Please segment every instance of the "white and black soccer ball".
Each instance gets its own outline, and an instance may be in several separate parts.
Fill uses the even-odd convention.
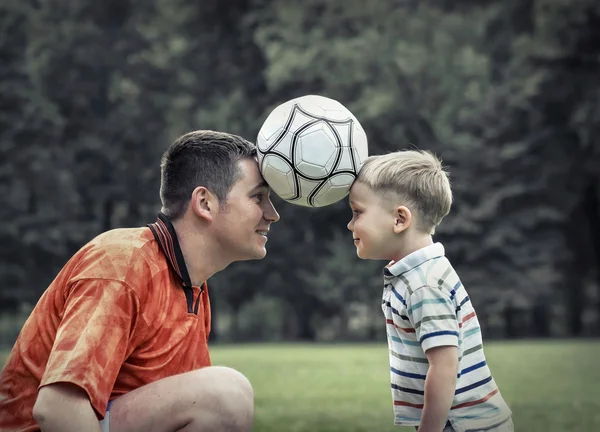
[[[263,176],[273,191],[282,199],[293,204],[310,207],[322,207],[335,203],[348,195],[349,190],[368,154],[368,143],[366,134],[355,116],[338,101],[318,95],[308,95],[287,101],[274,109],[269,115],[259,131],[257,141],[257,150],[259,166]]]

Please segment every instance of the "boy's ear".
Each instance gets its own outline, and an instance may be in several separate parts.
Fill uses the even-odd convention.
[[[412,221],[412,213],[407,207],[403,206],[398,206],[394,211],[394,225],[393,229],[394,233],[398,234],[406,230],[410,225]]]
[[[198,216],[208,222],[211,222],[213,218],[215,210],[218,209],[218,198],[206,188],[200,185],[193,190],[190,202],[190,206],[193,212]]]

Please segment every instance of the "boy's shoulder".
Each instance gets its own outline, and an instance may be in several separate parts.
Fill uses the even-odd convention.
[[[443,247],[439,242],[420,250],[406,257],[408,260],[404,259],[396,263],[392,263],[386,267],[386,273],[394,286],[399,287],[405,286],[411,292],[426,287],[437,288],[447,292],[450,295],[456,293],[457,289],[463,285],[458,274],[449,260],[445,255]]]

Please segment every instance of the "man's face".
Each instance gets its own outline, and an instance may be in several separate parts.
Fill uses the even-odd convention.
[[[351,188],[349,198],[353,216],[347,227],[352,233],[358,257],[362,259],[385,260],[394,259],[394,217],[392,209],[388,209],[380,196],[364,183],[355,182]]]
[[[238,162],[238,166],[241,172],[242,176],[233,186],[218,213],[218,217],[213,221],[218,240],[225,254],[233,261],[239,261],[264,258],[266,254],[267,235],[271,224],[279,220],[279,216],[270,199],[270,189],[261,174],[255,159],[247,158]]]

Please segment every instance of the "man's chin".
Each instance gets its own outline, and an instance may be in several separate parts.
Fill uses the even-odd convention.
[[[263,249],[257,249],[248,254],[242,259],[239,260],[241,261],[259,260],[265,258],[267,254],[266,248],[261,248]]]

